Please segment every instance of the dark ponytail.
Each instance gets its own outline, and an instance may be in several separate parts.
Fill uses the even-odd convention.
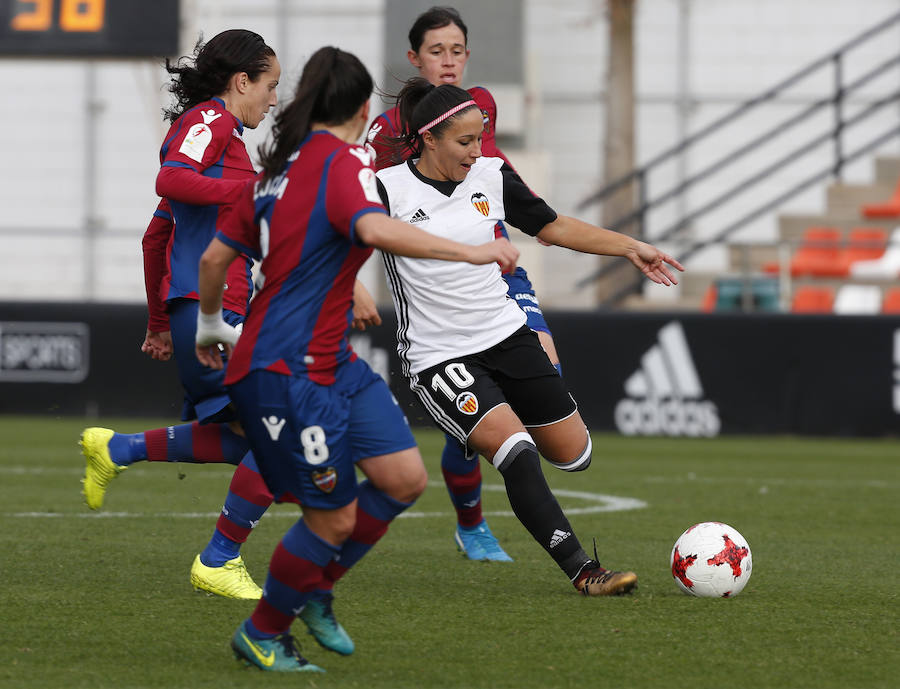
[[[261,146],[259,150],[264,181],[270,179],[282,172],[289,158],[308,135],[312,124],[338,125],[350,119],[371,96],[374,84],[369,72],[356,56],[335,47],[323,47],[311,56],[305,66],[293,98],[275,117],[272,132],[273,137],[270,144]]]
[[[419,129],[459,105],[472,100],[472,96],[465,90],[450,84],[435,86],[421,77],[414,77],[407,81],[396,98],[400,128],[400,135],[389,140],[396,151],[411,151],[414,156],[420,155],[422,150],[422,135],[418,133]],[[473,103],[433,126],[429,130],[436,138],[440,138],[453,120],[477,106]]]
[[[192,57],[184,56],[173,64],[167,57],[164,68],[173,76],[167,89],[176,96],[176,104],[163,111],[166,119],[173,122],[188,109],[225,92],[232,75],[246,71],[251,81],[255,81],[259,75],[269,69],[271,58],[275,57],[275,51],[267,45],[259,34],[244,29],[234,29],[221,32],[204,44],[201,38],[197,43]]]

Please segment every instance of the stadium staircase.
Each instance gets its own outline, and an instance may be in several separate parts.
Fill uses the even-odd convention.
[[[599,203],[627,185],[635,191],[635,209],[612,223],[611,227],[671,248],[684,261],[713,245],[726,245],[729,268],[719,274],[690,271],[682,276],[679,301],[654,302],[642,297],[643,279],[624,269],[622,260],[608,261],[578,284],[587,289],[606,282],[615,286],[597,291],[605,295],[600,308],[726,311],[776,311],[852,313],[899,312],[900,301],[900,158],[877,155],[878,149],[900,136],[900,117],[890,117],[888,130],[873,132],[872,116],[888,108],[896,112],[900,101],[900,42],[887,52],[872,49],[874,43],[900,28],[900,11],[704,127],[627,175],[611,182],[583,201],[580,209]],[[823,189],[826,203],[821,215],[778,215],[777,240],[764,242],[737,241],[734,236],[758,218],[774,213],[787,202],[808,189]],[[761,106],[775,102],[790,89],[806,79],[822,79],[825,74],[831,78],[832,90],[771,127],[757,127]],[[724,135],[730,149],[672,187],[653,189],[656,172]],[[760,194],[766,182],[802,157],[830,147],[829,163],[771,197],[748,207],[747,197]],[[788,149],[779,149],[757,169],[723,192],[715,183],[716,175],[734,165],[746,166],[751,158],[756,166],[766,142],[788,135]],[[650,227],[652,211],[689,195],[694,206],[666,227]],[[845,184],[841,173],[848,162],[871,159],[874,168],[871,184]],[[691,226],[711,217],[728,217],[730,221],[701,240],[692,239]],[[845,76],[848,63],[858,64],[860,54],[873,63],[850,79]],[[823,133],[803,135],[830,110],[831,125]],[[853,95],[864,96],[863,107],[849,102]]]

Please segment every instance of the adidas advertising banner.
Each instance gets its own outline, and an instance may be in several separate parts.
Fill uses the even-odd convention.
[[[722,434],[780,433],[857,436],[893,435],[900,431],[900,319],[884,316],[842,316],[556,313],[546,314],[561,358],[564,376],[590,429],[632,435],[711,437]],[[141,305],[0,303],[0,413],[155,416],[177,420],[181,412],[181,389],[173,362],[155,362],[139,351],[146,327],[146,310]],[[413,425],[432,425],[400,375],[395,346],[395,320],[390,306],[381,308],[384,325],[351,335],[352,347],[380,374],[386,377]]]
[[[863,436],[895,434],[900,430],[900,319],[883,316],[860,317],[840,316],[669,314],[554,313],[546,314],[561,359],[563,375],[590,429],[634,435],[712,437],[722,434],[788,433],[793,434]],[[399,376],[399,364],[394,350],[394,316],[386,312],[383,326],[357,336],[367,339],[366,350],[382,362],[389,355],[392,387],[414,426],[431,424]]]

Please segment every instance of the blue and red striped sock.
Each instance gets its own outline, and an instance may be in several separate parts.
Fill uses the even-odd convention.
[[[457,513],[458,525],[465,527],[474,527],[483,521],[481,497],[482,478],[479,459],[477,455],[472,459],[467,459],[462,445],[455,439],[447,435],[442,455],[441,468],[450,499]]]
[[[252,453],[248,451],[233,475],[222,511],[218,519],[216,528],[210,541],[200,555],[201,562],[208,567],[219,567],[238,556],[241,547],[273,501],[273,497],[260,474]]]
[[[413,504],[400,502],[377,489],[368,481],[364,481],[359,488],[356,525],[348,540],[341,547],[339,557],[327,564],[320,591],[325,592],[330,591],[339,579],[368,552],[387,531],[392,520]]]
[[[249,635],[259,638],[269,638],[288,631],[293,620],[319,585],[323,577],[323,569],[341,550],[314,534],[301,518],[290,528],[276,548],[271,559],[263,596],[254,611],[247,626]]]
[[[237,434],[226,424],[201,424],[195,422],[130,434],[115,433],[109,441],[109,451],[113,462],[121,466],[126,466],[138,461],[156,461],[202,463],[221,463],[238,464],[250,447],[245,438]]]

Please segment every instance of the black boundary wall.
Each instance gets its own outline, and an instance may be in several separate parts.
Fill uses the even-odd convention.
[[[887,316],[660,314],[558,312],[547,314],[563,364],[563,373],[590,429],[638,435],[698,436],[774,433],[853,436],[896,435],[900,429],[900,318]],[[147,312],[140,304],[0,303],[0,413],[106,416],[154,416],[178,420],[182,395],[173,363],[154,362],[140,352]],[[387,378],[414,426],[431,424],[399,376],[399,363],[395,354],[393,313],[384,313],[385,325],[351,336],[355,349]]]

